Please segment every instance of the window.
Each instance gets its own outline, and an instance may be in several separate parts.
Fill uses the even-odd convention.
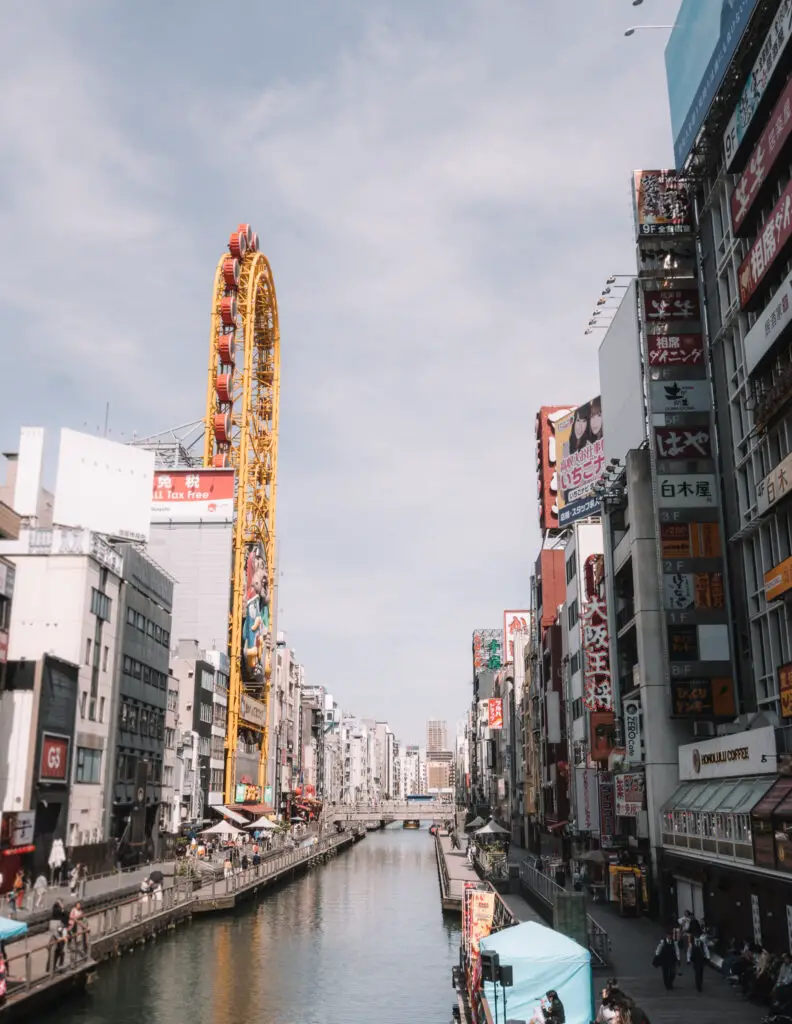
[[[154,627],[154,635],[156,642],[162,643],[162,630],[160,626],[156,625]]]
[[[568,627],[571,629],[578,623],[578,609],[577,600],[574,600],[568,607]]]
[[[148,725],[149,713],[147,709],[141,707],[139,716],[140,734],[142,738],[148,735]]]
[[[213,673],[204,669],[200,669],[200,684],[203,689],[210,691],[214,690],[214,684]]]
[[[127,623],[133,626],[135,625],[135,621],[136,615],[135,611],[132,607],[128,607],[127,612]]]
[[[105,708],[106,699],[101,696],[99,706],[99,722],[102,723],[104,722]]]
[[[129,727],[129,706],[126,702],[122,702],[120,709],[119,726],[121,731],[127,731]]]
[[[164,731],[164,745],[166,749],[175,749],[175,729],[167,726]]]
[[[144,616],[140,613],[136,613],[136,621],[135,619],[136,628],[141,632],[145,632],[145,626],[146,620]]]
[[[125,655],[123,658],[123,673],[127,675],[132,675],[133,669],[133,659],[129,656]]]
[[[167,630],[163,628],[162,631],[162,645],[169,649],[170,634]]]
[[[92,588],[91,611],[94,614],[101,620],[110,622],[112,600],[96,588]]]
[[[88,716],[90,721],[96,721],[97,713],[97,701],[95,697],[91,697],[89,701],[89,712]]]
[[[157,739],[159,715],[156,711],[152,710],[149,715],[149,738]]]
[[[215,759],[223,759],[225,752],[225,742],[223,737],[213,736],[211,739],[211,757]]]
[[[225,728],[227,720],[227,708],[224,706],[216,703],[213,707],[213,725]]]
[[[101,775],[102,751],[89,749],[84,747],[77,747],[76,768],[76,775],[75,782],[80,783],[99,784]]]
[[[583,703],[582,698],[578,698],[572,701],[572,716],[575,721],[583,716]]]
[[[149,619],[147,622],[147,628],[146,632],[149,637],[153,638],[155,634],[154,631],[154,625]]]
[[[167,706],[168,710],[176,711],[178,704],[178,690],[168,690],[167,702]]]
[[[80,698],[80,717],[84,719],[85,718],[87,697],[87,691],[82,691]]]
[[[86,639],[85,658],[85,664],[90,666],[91,662],[91,646],[92,642],[90,637]]]
[[[163,785],[172,787],[174,783],[174,767],[169,765],[165,765],[163,769]]]
[[[131,733],[137,733],[138,729],[138,708],[134,705],[130,704],[128,707],[128,728]]]
[[[210,741],[209,737],[199,737],[198,742],[198,755],[204,757],[210,757]]]
[[[575,675],[580,669],[580,653],[576,651],[570,658],[570,675]]]
[[[214,792],[222,792],[224,785],[224,774],[222,769],[211,769],[210,778],[210,789]]]
[[[151,683],[151,670],[149,666],[143,664],[142,671],[142,678],[144,683]]]
[[[116,778],[118,782],[133,782],[135,777],[136,759],[134,755],[122,752],[118,755],[116,771]]]
[[[103,661],[103,665],[102,669],[105,673],[108,668],[109,650],[109,646],[105,646],[104,648]]]
[[[150,779],[152,783],[158,784],[161,782],[162,774],[162,761],[155,759],[150,762]]]
[[[566,562],[566,580],[569,584],[576,576],[576,554],[573,554]]]
[[[200,721],[207,724],[211,724],[213,720],[213,709],[211,704],[201,703],[199,715],[200,717]]]
[[[133,660],[133,674],[135,679],[140,679],[142,675],[142,665],[138,660]]]

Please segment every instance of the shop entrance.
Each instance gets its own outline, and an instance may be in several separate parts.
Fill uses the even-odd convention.
[[[695,918],[700,921],[705,918],[704,911],[703,888],[701,884],[687,879],[675,877],[677,912],[677,918],[682,917],[686,910],[691,910]]]

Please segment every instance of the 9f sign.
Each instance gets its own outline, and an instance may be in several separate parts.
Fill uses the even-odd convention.
[[[66,783],[68,776],[69,748],[69,738],[53,734],[43,733],[42,739],[39,777],[41,781]]]

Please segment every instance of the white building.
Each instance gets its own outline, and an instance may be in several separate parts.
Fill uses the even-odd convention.
[[[416,746],[408,746],[398,756],[398,770],[400,781],[400,790],[399,795],[401,799],[405,799],[409,796],[425,794],[426,790],[426,759],[421,757],[421,750]]]
[[[343,778],[341,799],[343,803],[350,804],[372,801],[375,795],[373,781],[375,740],[363,721],[352,716],[343,716],[341,726],[341,747],[343,758]]]

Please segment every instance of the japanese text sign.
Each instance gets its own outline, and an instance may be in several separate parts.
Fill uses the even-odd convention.
[[[663,559],[712,558],[720,558],[722,553],[718,523],[662,523],[661,528],[661,553]]]
[[[725,605],[725,593],[722,572],[713,573],[667,573],[663,575],[664,591],[664,604],[667,609],[675,611],[698,609],[722,609]]]
[[[792,236],[792,181],[790,181],[766,220],[760,228],[755,241],[740,266],[738,272],[738,283],[741,307],[745,309],[761,283]]]
[[[474,671],[486,669],[496,670],[502,667],[503,661],[503,634],[501,630],[491,629],[474,630],[473,637],[473,663]]]
[[[703,347],[703,340],[701,334],[665,335],[649,334],[647,338],[648,350],[648,361],[650,366],[668,366],[703,365],[704,352]]]
[[[707,459],[712,456],[709,428],[694,427],[696,428],[655,428],[655,440],[657,457],[663,459],[682,459],[686,460]]]
[[[585,605],[581,616],[583,636],[584,664],[584,692],[583,703],[591,711],[611,711],[613,706],[613,697],[610,666],[610,656],[606,598],[595,596]]]
[[[773,296],[745,337],[744,341],[745,357],[745,372],[751,376],[765,356],[772,348],[792,321],[792,302],[789,297],[792,290],[792,273],[790,273]]]
[[[514,638],[516,634],[528,634],[530,630],[531,612],[526,610],[505,610],[504,615],[504,628],[503,632],[504,646],[504,661],[509,664],[514,662],[515,649]]]
[[[709,507],[717,505],[717,495],[714,475],[710,474],[694,475],[666,475],[660,474],[658,478],[658,505],[662,508],[687,507]]]
[[[154,472],[151,517],[152,522],[165,521],[230,521],[233,517],[235,474],[233,469],[208,469],[199,467],[191,470],[171,470]]]
[[[756,487],[757,513],[761,516],[780,500],[788,495],[792,489],[792,454],[785,457]]]
[[[488,700],[488,728],[495,730],[503,729],[503,698],[492,698]]]
[[[637,817],[640,811],[644,809],[645,799],[645,777],[643,773],[629,773],[614,776],[616,813],[619,817]]]
[[[731,199],[731,212],[734,232],[739,233],[740,229],[751,210],[755,200],[787,141],[792,131],[792,79],[790,79],[776,104],[765,129],[756,144],[745,169],[740,177]]]
[[[792,558],[788,558],[764,574],[765,599],[769,602],[780,597],[792,588]]]
[[[695,288],[684,288],[686,289],[648,290],[644,292],[644,305],[647,324],[650,331],[653,325],[675,322],[698,322],[700,318],[699,293]]]
[[[692,233],[692,222],[690,192],[687,180],[679,177],[675,170],[639,170],[634,172],[633,193],[637,237],[687,233]]]

